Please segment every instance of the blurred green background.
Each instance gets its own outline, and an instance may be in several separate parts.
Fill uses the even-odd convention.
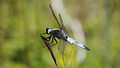
[[[50,4],[49,0],[0,0],[0,68],[51,68],[55,67],[55,65],[51,56],[47,48],[44,48],[44,44],[40,37],[40,33],[44,33],[46,28],[50,26],[55,27],[57,27],[57,25],[53,19],[52,16],[51,12],[48,5]],[[87,45],[91,50],[92,51],[87,52],[87,56],[83,62],[79,64],[77,64],[76,68],[120,68],[120,17],[120,0],[64,0],[63,2],[64,4],[66,9],[71,16],[77,18],[82,22],[82,26],[84,30],[86,39]]]

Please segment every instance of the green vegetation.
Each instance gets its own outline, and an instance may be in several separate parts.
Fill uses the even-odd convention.
[[[55,27],[57,27],[57,22],[56,24],[53,18],[53,17],[49,8],[49,0],[48,1],[44,0],[0,0],[0,68],[56,68],[56,67],[52,58],[47,48],[46,48],[44,43],[40,37],[40,34],[45,32],[45,29],[50,26]],[[64,0],[64,4],[69,14],[75,18],[77,18],[82,22],[82,26],[84,30],[86,39],[86,44],[91,50],[87,52],[87,57],[80,64],[76,64],[76,68],[120,68],[120,58],[119,60],[120,54],[120,0],[99,0],[101,1],[95,0]]]

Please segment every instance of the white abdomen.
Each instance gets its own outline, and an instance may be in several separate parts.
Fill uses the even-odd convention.
[[[71,43],[78,46],[87,50],[89,50],[89,48],[88,48],[84,45],[79,42],[72,39],[73,38],[68,37],[67,40],[67,42]]]

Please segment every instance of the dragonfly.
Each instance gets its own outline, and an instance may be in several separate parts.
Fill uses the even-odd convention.
[[[59,27],[59,29],[53,29],[50,27],[46,28],[46,32],[42,34],[46,34],[50,36],[47,37],[44,37],[44,39],[48,41],[52,40],[53,41],[49,42],[50,47],[51,46],[57,45],[58,43],[57,39],[59,39],[59,43],[60,45],[58,47],[59,50],[62,55],[64,52],[65,51],[60,51],[66,49],[64,47],[65,44],[63,43],[67,42],[71,44],[73,44],[86,50],[90,50],[88,47],[81,43],[71,38],[68,34],[68,32],[65,27],[63,23],[63,22],[60,12],[59,15],[60,23],[57,18],[57,17],[54,12],[52,7],[50,3],[49,6],[54,17],[54,18],[56,21]],[[63,46],[62,48],[64,49],[61,49],[61,45]],[[53,44],[54,40],[56,42]],[[62,44],[60,44],[61,42]],[[52,44],[52,45],[51,45],[51,44]]]

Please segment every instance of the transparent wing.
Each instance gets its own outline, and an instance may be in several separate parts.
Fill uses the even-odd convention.
[[[65,46],[66,44],[63,40],[59,40],[58,51],[59,49],[60,54],[62,54],[63,55],[65,50]]]
[[[58,20],[53,10],[51,5],[49,5],[53,15],[61,31],[62,29],[67,35],[67,31],[63,23],[63,21],[61,15],[62,14],[59,14],[60,22]]]
[[[51,5],[49,5],[53,15],[60,29],[62,30],[62,28],[54,12]]]
[[[63,21],[60,13],[59,15],[60,21],[61,23],[61,27],[63,31],[67,34],[68,34],[68,33],[63,23]]]
[[[74,57],[72,56],[74,53],[73,52],[74,50],[73,49],[75,48],[73,46],[71,46],[72,45],[62,40],[59,40],[59,45],[58,45],[58,49],[61,55],[62,55],[62,60],[65,67],[67,67],[72,65],[72,62],[71,61],[72,61],[72,58],[71,57]],[[72,54],[73,53],[73,54]]]

